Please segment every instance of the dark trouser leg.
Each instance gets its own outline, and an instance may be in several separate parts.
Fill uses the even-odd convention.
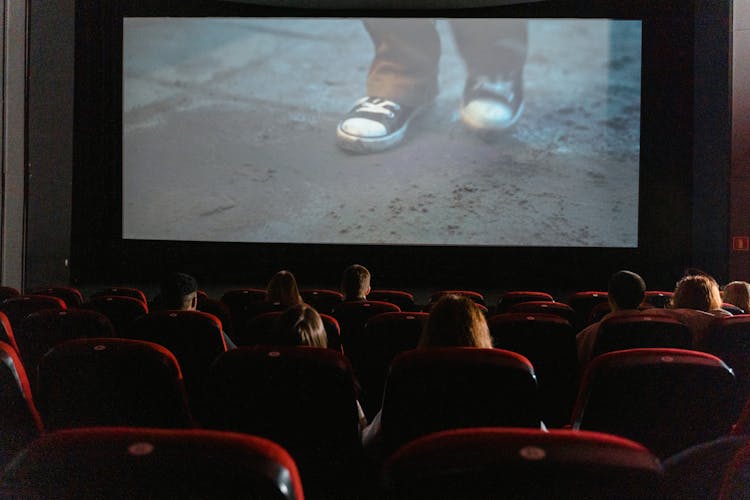
[[[493,78],[507,79],[522,71],[526,60],[528,41],[527,21],[523,19],[499,19],[495,20],[475,19],[455,19],[450,22],[454,35],[457,47],[465,62],[469,76],[483,75]]]
[[[406,106],[418,106],[431,100],[437,93],[437,76],[440,53],[440,40],[433,21],[425,19],[370,19],[363,22],[375,45],[375,56],[367,78],[367,95],[385,98]]]

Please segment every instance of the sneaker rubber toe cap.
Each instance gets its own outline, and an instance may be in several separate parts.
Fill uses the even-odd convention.
[[[461,116],[464,123],[470,128],[482,131],[504,130],[510,127],[515,123],[519,116],[521,111],[522,105],[515,111],[506,103],[490,99],[480,99],[473,100],[464,106],[461,111]]]
[[[373,138],[382,137],[388,134],[388,132],[383,124],[366,118],[356,117],[345,119],[339,126],[341,131],[349,135],[359,138]]]

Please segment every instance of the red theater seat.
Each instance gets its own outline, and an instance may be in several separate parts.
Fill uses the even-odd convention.
[[[20,291],[14,287],[4,286],[0,286],[0,302],[8,298],[20,295]]]
[[[635,348],[670,348],[691,349],[693,342],[692,333],[687,326],[674,318],[656,315],[649,315],[639,312],[635,312],[631,315],[621,315],[603,320],[600,325],[593,348],[593,357],[609,352]]]
[[[408,312],[415,312],[420,311],[415,304],[414,295],[409,292],[397,290],[376,289],[378,290],[373,290],[367,295],[368,300],[388,302],[397,305],[401,311]]]
[[[222,353],[212,368],[207,387],[210,411],[203,423],[205,427],[254,434],[271,439],[285,447],[299,465],[305,487],[327,498],[349,498],[353,496],[351,488],[359,487],[359,468],[361,464],[361,447],[355,385],[351,365],[341,354],[329,349],[306,347],[242,347]]]
[[[57,297],[63,300],[68,308],[75,308],[80,306],[83,302],[83,297],[81,293],[77,288],[65,286],[54,286],[50,287],[42,287],[34,289],[29,293],[34,294],[52,296]]]
[[[498,349],[464,348],[419,348],[400,354],[394,360],[386,383],[381,418],[381,436],[386,454],[414,438],[433,432],[454,428],[496,426],[539,427],[541,419],[538,404],[537,385],[533,367],[527,359],[518,354]]]
[[[508,312],[520,313],[543,314],[553,314],[559,316],[572,324],[574,320],[575,311],[568,305],[561,302],[541,301],[527,301],[517,303],[511,306]]]
[[[719,498],[722,480],[726,470],[732,459],[741,448],[750,442],[750,436],[725,436],[715,440],[693,446],[665,460],[663,464],[665,475],[665,498],[676,500],[696,500],[715,499]]]
[[[510,291],[505,293],[498,299],[496,311],[498,313],[508,312],[513,305],[531,301],[539,301],[554,302],[554,298],[549,293],[534,291]]]
[[[165,347],[149,342],[112,338],[96,338],[71,340],[58,345],[48,352],[39,362],[37,402],[45,427],[51,430],[74,427],[105,426],[139,426],[176,428],[192,426],[179,365],[174,357]]]
[[[24,368],[18,355],[12,347],[4,342],[0,342],[0,423],[0,468],[9,462],[11,458],[42,432],[42,426],[41,419],[34,404],[28,379]]]
[[[568,321],[558,316],[547,314],[507,313],[493,316],[488,320],[494,346],[521,354],[531,362],[537,377],[542,415],[545,424],[550,427],[559,427],[568,423],[575,399],[579,377],[579,370],[576,347],[575,332]]]
[[[336,318],[341,328],[341,341],[345,353],[356,367],[359,361],[362,357],[367,355],[367,346],[364,342],[362,334],[365,325],[369,319],[379,314],[390,312],[400,312],[398,306],[387,302],[371,301],[347,301],[340,304],[334,311],[332,316]]]
[[[25,364],[34,375],[31,385],[36,386],[35,376],[38,363],[44,354],[56,345],[65,341],[80,338],[114,337],[114,328],[108,318],[97,311],[80,309],[68,309],[66,310],[43,310],[30,314],[22,321],[17,333],[17,340],[19,351]]]
[[[15,334],[13,329],[7,316],[2,312],[0,312],[0,341],[6,343],[12,347],[16,352],[20,352],[19,347],[15,338]]]
[[[365,355],[358,360],[357,371],[360,383],[363,389],[362,401],[365,412],[372,419],[381,407],[384,386],[390,364],[396,356],[402,352],[416,348],[428,317],[428,313],[402,312],[389,312],[376,315],[368,320],[362,333],[362,345],[366,346]]]
[[[721,358],[734,372],[737,382],[737,394],[733,406],[732,413],[735,418],[739,417],[744,404],[750,397],[750,315],[740,315],[716,320],[713,326],[699,343],[698,348]]]
[[[175,356],[179,364],[184,378],[184,382],[194,411],[200,411],[203,395],[203,388],[211,365],[218,356],[227,350],[220,321],[213,315],[198,311],[157,311],[141,317],[134,322],[128,330],[128,338],[152,342],[165,347]]]
[[[480,293],[475,291],[469,290],[443,290],[432,293],[429,299],[429,305],[435,302],[445,295],[459,295],[464,296],[470,299],[476,303],[486,307],[484,296]]]
[[[123,337],[127,336],[127,332],[133,322],[137,319],[148,314],[148,307],[145,302],[133,297],[123,296],[103,296],[94,296],[87,302],[82,304],[81,308],[94,310],[106,316],[110,321],[115,329],[116,334]]]
[[[577,292],[569,296],[567,302],[576,312],[573,323],[574,328],[578,331],[590,323],[589,319],[592,311],[598,304],[607,303],[608,299],[608,293],[604,291],[585,291],[581,292]]]
[[[211,314],[217,317],[221,322],[224,331],[231,339],[234,329],[234,327],[231,316],[231,312],[227,306],[219,300],[213,299],[204,294],[198,294],[197,310]]]
[[[521,499],[661,499],[662,469],[657,459],[644,447],[632,441],[602,433],[562,430],[545,431],[540,430],[497,427],[443,431],[419,438],[405,445],[388,458],[381,471],[382,497],[392,499],[429,499],[440,498],[483,499],[498,498]]]
[[[633,349],[604,354],[594,359],[588,366],[582,382],[573,416],[573,428],[608,432],[632,439],[645,445],[662,459],[696,444],[714,439],[728,433],[733,422],[730,411],[735,389],[734,377],[731,370],[717,357],[701,352],[678,349]]]
[[[343,301],[343,294],[338,291],[326,289],[305,289],[300,291],[300,293],[305,303],[306,303],[313,307],[318,313],[325,314],[331,314],[334,309]]]
[[[264,304],[266,293],[265,289],[247,288],[235,289],[226,291],[219,300],[228,307],[232,320],[233,329],[236,332],[242,329],[245,325],[249,318],[262,312],[267,312],[262,310],[258,311],[259,304]]]
[[[253,317],[249,320],[245,329],[233,337],[233,341],[239,346],[272,345],[279,345],[278,341],[275,341],[277,326],[277,320],[284,311],[273,311]],[[342,350],[338,321],[332,316],[325,314],[320,314],[327,337],[327,348],[341,352]]]
[[[92,428],[60,431],[45,435],[32,443],[26,452],[3,473],[0,489],[3,498],[25,499],[92,500],[123,498],[160,499],[257,498],[279,500],[303,500],[303,490],[295,463],[286,451],[275,443],[261,438],[232,433],[202,430],[172,430],[122,427],[118,428]]]
[[[6,315],[13,330],[19,328],[21,322],[25,317],[34,312],[46,309],[63,310],[67,308],[65,302],[57,297],[41,295],[18,295],[4,300],[0,305],[0,311]]]
[[[140,289],[132,287],[121,287],[117,286],[115,287],[110,287],[98,290],[94,293],[90,295],[90,298],[109,296],[128,297],[137,299],[146,304],[148,303],[145,293]]]

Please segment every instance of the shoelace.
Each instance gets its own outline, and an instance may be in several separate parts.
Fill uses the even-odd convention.
[[[394,116],[394,111],[398,110],[400,106],[392,101],[379,99],[365,98],[359,102],[354,112],[366,112],[379,114],[383,114],[391,118]]]
[[[481,90],[498,95],[503,96],[510,100],[513,100],[513,83],[510,81],[493,81],[485,76],[476,77],[476,80],[473,86],[473,91]]]

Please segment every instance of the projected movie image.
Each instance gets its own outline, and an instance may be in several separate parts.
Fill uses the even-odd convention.
[[[641,25],[639,21],[572,19],[509,19],[125,18],[123,48],[123,239],[295,243],[582,247],[635,247],[638,243],[638,196],[640,139]]]

